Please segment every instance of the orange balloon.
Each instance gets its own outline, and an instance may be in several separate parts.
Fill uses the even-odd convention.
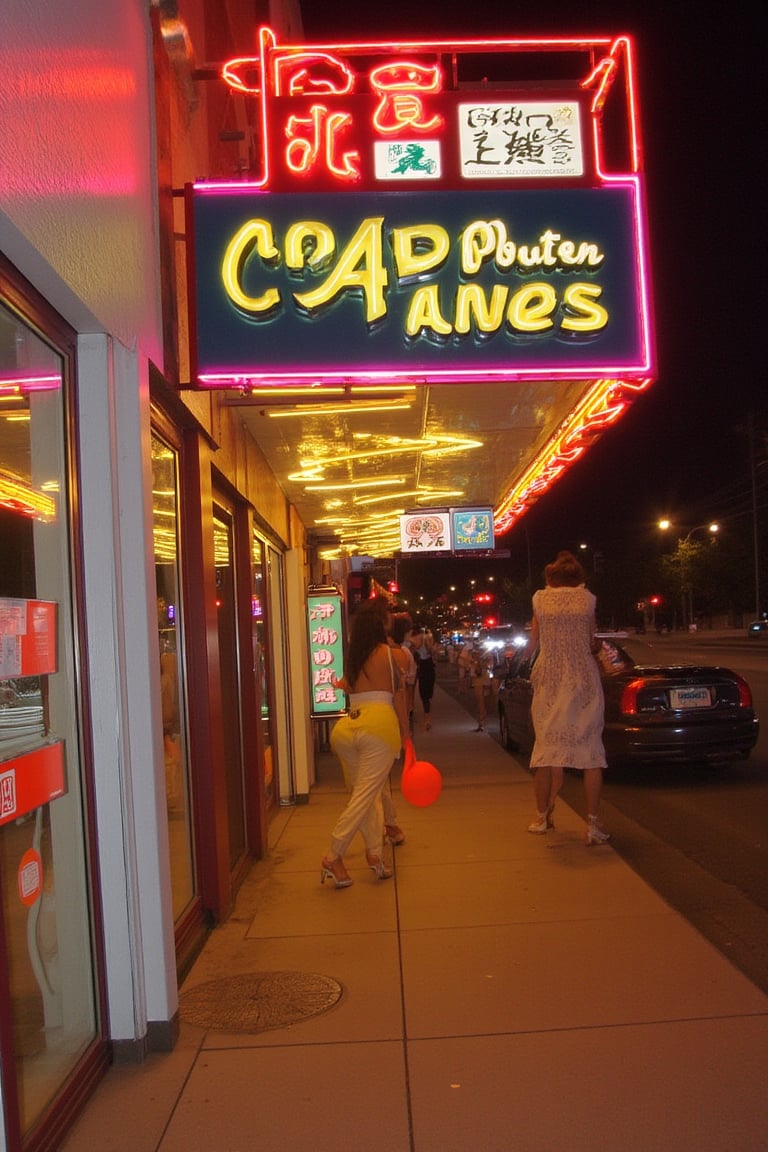
[[[438,769],[431,763],[419,759],[406,764],[401,779],[401,792],[403,796],[411,805],[419,807],[426,807],[434,803],[441,794],[442,786],[442,778]]]

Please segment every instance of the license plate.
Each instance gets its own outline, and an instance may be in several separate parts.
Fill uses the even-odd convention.
[[[681,710],[704,707],[709,707],[711,703],[711,693],[710,688],[703,686],[697,686],[688,688],[674,689],[670,691],[670,704],[673,709]]]

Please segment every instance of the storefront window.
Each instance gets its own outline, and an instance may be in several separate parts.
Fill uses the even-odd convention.
[[[222,716],[222,726],[229,834],[230,867],[233,871],[245,856],[247,844],[245,816],[245,785],[240,704],[240,681],[238,663],[238,640],[233,518],[230,510],[215,505],[213,517],[213,533],[215,560],[219,666]]]
[[[0,1012],[11,1015],[12,1047],[0,1053],[6,1091],[16,1088],[8,1107],[17,1109],[19,1129],[28,1132],[62,1088],[98,1032],[86,848],[86,829],[72,579],[69,476],[65,414],[65,358],[11,310],[0,303],[0,879],[3,921],[0,942]]]
[[[178,464],[177,453],[159,437],[152,434],[153,526],[157,605],[157,615],[167,810],[168,814],[171,876],[174,919],[178,920],[195,895],[195,872],[189,783],[184,685],[182,657],[183,652],[180,605]]]
[[[295,794],[290,716],[290,695],[288,677],[288,627],[284,599],[283,556],[254,532],[252,539],[252,576],[254,593],[252,634],[253,638],[254,664],[257,671],[261,710],[261,737],[264,754],[264,792],[268,808],[293,802]]]
[[[253,588],[252,611],[252,639],[260,709],[261,740],[263,759],[263,786],[268,808],[275,802],[275,786],[271,723],[271,696],[269,674],[267,616],[268,576],[265,545],[255,534],[252,539],[252,570]]]

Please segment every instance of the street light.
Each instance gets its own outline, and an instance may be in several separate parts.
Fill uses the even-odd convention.
[[[709,522],[692,527],[683,538],[678,538],[677,550],[679,557],[681,592],[681,598],[683,610],[683,628],[690,628],[694,621],[693,604],[693,589],[689,574],[690,568],[687,547],[694,533],[705,530],[710,534],[710,538],[714,538],[721,528],[717,522]],[[658,522],[658,527],[663,531],[669,530],[672,526],[672,522],[667,519],[663,519]]]

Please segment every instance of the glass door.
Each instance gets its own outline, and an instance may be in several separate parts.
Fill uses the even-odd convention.
[[[157,602],[158,654],[161,679],[161,699],[172,893],[174,920],[178,920],[196,896],[196,880],[187,733],[181,598],[179,523],[178,453],[154,432],[152,438],[153,533]]]
[[[260,733],[263,762],[263,774],[262,783],[266,807],[270,808],[276,801],[276,785],[272,730],[272,680],[269,654],[268,583],[268,573],[266,559],[266,546],[255,533],[252,538],[252,572],[253,588],[252,611],[252,641],[260,714]]]
[[[222,708],[221,718],[224,747],[230,854],[230,867],[233,872],[245,854],[247,845],[245,810],[244,766],[240,698],[240,683],[238,653],[238,641],[233,519],[231,511],[214,504],[213,515],[214,553],[218,631],[219,668]]]
[[[0,917],[0,998],[3,1092],[11,1140],[29,1133],[72,1078],[82,1057],[98,1037],[97,996],[87,851],[85,770],[82,749],[70,512],[71,458],[67,438],[66,359],[16,313],[0,302]]]
[[[290,737],[290,697],[288,679],[287,623],[284,607],[283,556],[254,533],[252,537],[252,578],[253,582],[252,635],[255,667],[260,704],[261,739],[263,751],[263,787],[266,806],[268,810],[280,803],[291,803],[295,798],[292,764],[292,747]]]

